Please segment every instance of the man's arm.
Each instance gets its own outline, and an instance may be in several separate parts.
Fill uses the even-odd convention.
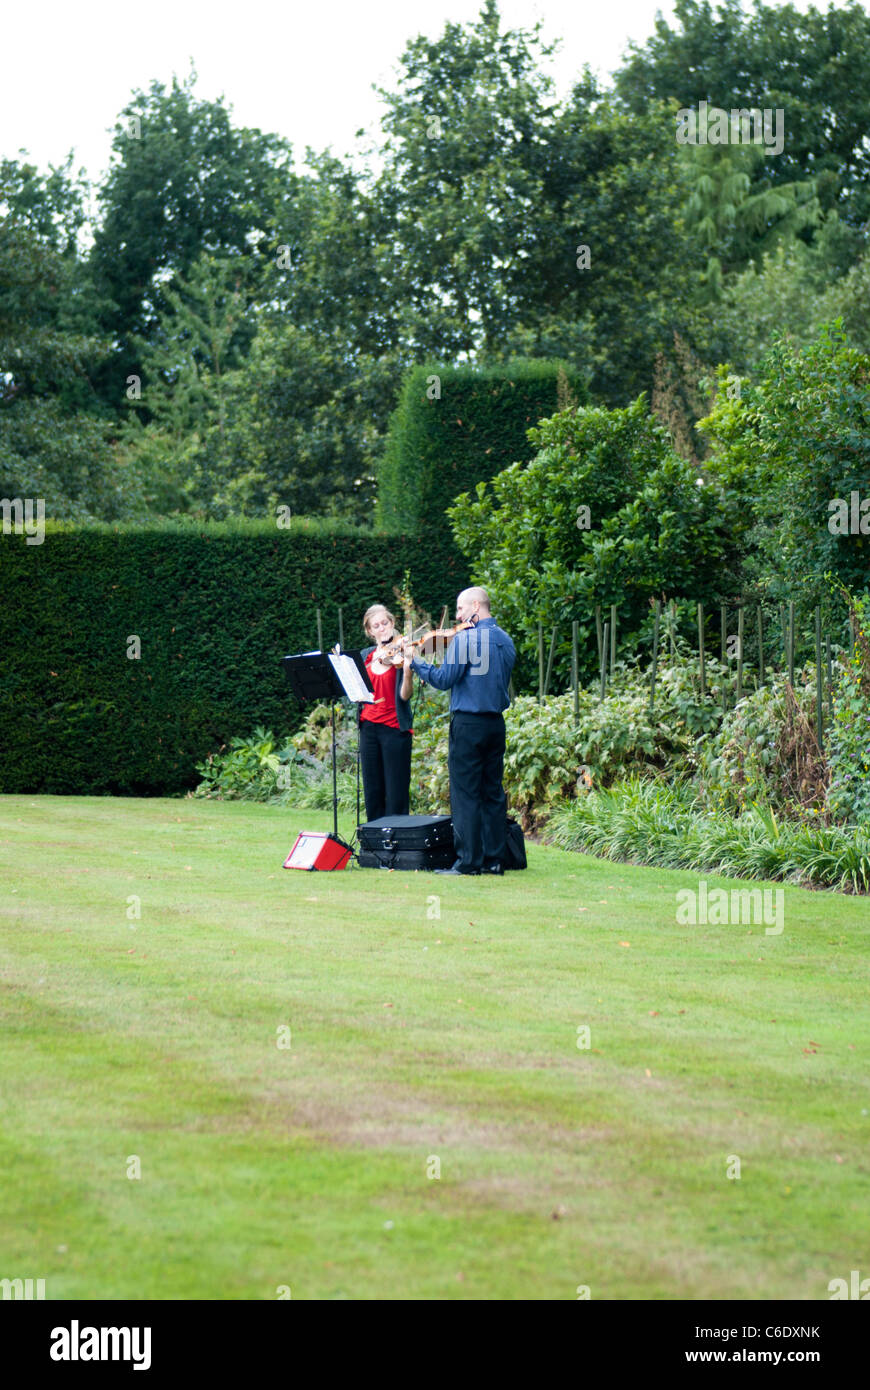
[[[467,638],[460,651],[459,637],[454,637],[447,650],[443,664],[440,668],[415,658],[411,662],[412,670],[433,687],[445,691],[455,685],[468,668],[468,651]]]

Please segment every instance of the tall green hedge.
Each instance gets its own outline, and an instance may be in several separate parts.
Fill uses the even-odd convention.
[[[322,610],[325,644],[338,640],[337,608],[343,605],[346,645],[362,645],[361,615],[372,601],[394,602],[393,590],[408,569],[415,600],[436,614],[468,582],[465,564],[444,530],[421,539],[354,531],[337,525],[299,526],[283,530],[268,522],[147,528],[48,528],[42,545],[27,545],[23,535],[0,535],[0,791],[7,793],[165,794],[185,790],[196,783],[195,763],[235,735],[249,733],[259,723],[290,731],[302,717],[279,666],[282,655],[316,647],[316,607]],[[127,656],[131,636],[141,640],[141,658]]]
[[[392,417],[378,484],[379,521],[385,528],[428,533],[445,525],[444,510],[460,492],[472,491],[479,481],[487,480],[515,461],[527,461],[534,453],[525,431],[569,403],[568,395],[579,405],[587,403],[587,393],[578,372],[567,363],[541,359],[502,364],[484,369],[422,365],[411,369],[405,380],[398,405]]]

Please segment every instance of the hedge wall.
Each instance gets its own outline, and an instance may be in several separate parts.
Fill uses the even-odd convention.
[[[343,605],[346,645],[364,643],[360,617],[371,601],[393,602],[393,589],[408,568],[415,600],[437,615],[468,581],[465,563],[442,528],[419,540],[320,525],[306,533],[294,524],[282,532],[273,523],[145,528],[48,528],[42,545],[28,545],[20,534],[0,535],[0,792],[164,795],[196,784],[195,763],[234,735],[248,734],[259,724],[290,731],[302,717],[279,666],[282,655],[316,647],[316,606],[322,609],[325,644],[337,641],[337,608]],[[126,656],[131,635],[141,638],[141,659]]]
[[[566,387],[579,405],[589,398],[578,372],[567,363],[540,359],[504,364],[485,369],[442,367],[434,364],[412,367],[406,378],[393,416],[378,479],[378,517],[382,527],[409,532],[428,531],[444,524],[444,510],[461,491],[472,491],[478,481],[487,480],[515,461],[529,460],[533,453],[525,431],[569,403],[563,399]],[[437,376],[441,397],[429,399],[431,377]]]

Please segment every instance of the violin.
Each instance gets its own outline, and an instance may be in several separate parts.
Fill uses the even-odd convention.
[[[383,675],[392,667],[402,666],[409,649],[420,649],[412,654],[421,655],[433,655],[439,641],[447,642],[462,631],[473,629],[476,625],[476,620],[472,619],[461,622],[450,628],[439,627],[430,630],[417,639],[409,639],[401,636],[392,640],[384,646],[377,648],[372,660],[372,671],[378,675]]]

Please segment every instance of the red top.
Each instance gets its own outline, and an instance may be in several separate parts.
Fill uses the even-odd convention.
[[[391,666],[385,674],[379,675],[373,672],[371,668],[376,651],[372,651],[365,660],[365,665],[373,686],[375,702],[380,699],[381,703],[366,703],[361,706],[360,719],[386,724],[395,729],[400,729],[395,700],[396,682],[396,668]]]

